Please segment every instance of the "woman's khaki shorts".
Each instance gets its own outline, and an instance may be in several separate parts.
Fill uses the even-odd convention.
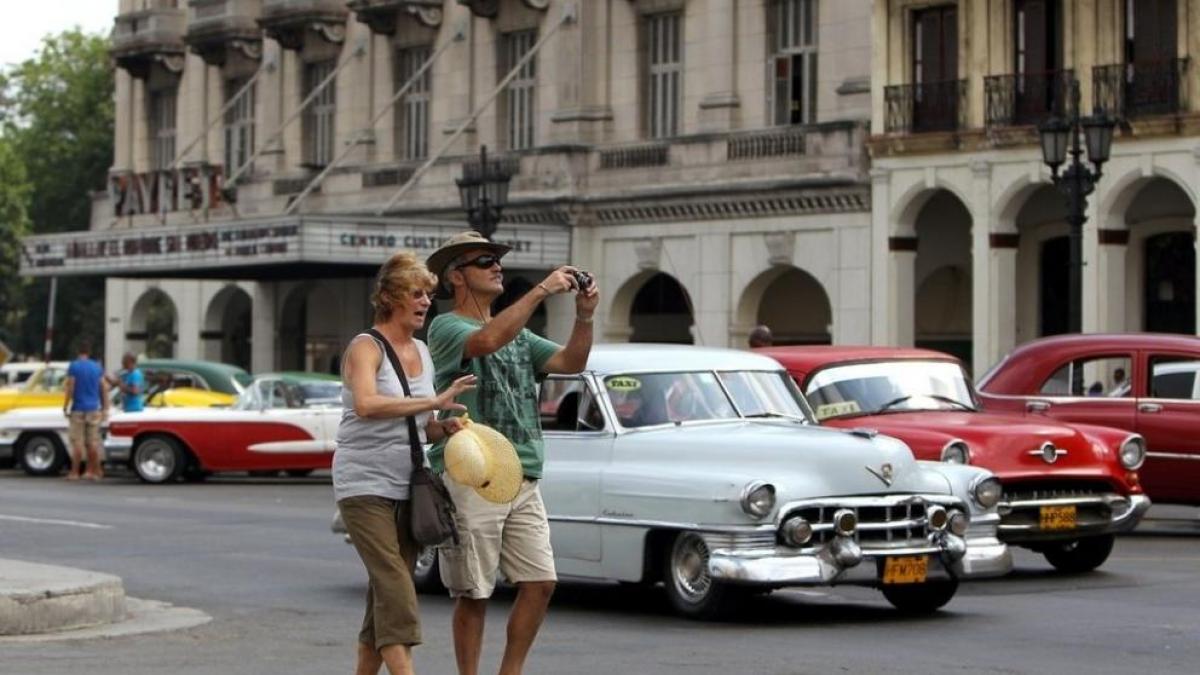
[[[339,500],[338,507],[350,537],[368,572],[369,580],[366,597],[366,610],[358,641],[378,649],[395,644],[411,646],[421,643],[420,618],[416,592],[412,577],[412,570],[418,555],[418,547],[412,539],[408,528],[410,502],[393,500],[377,496],[356,496]]]
[[[460,540],[459,545],[447,544],[439,548],[440,577],[452,597],[489,598],[494,590],[498,569],[510,583],[549,581],[557,581],[546,513],[536,481],[524,481],[516,498],[511,504],[496,504],[480,497],[473,489],[466,487],[447,477],[445,483],[456,507],[455,518]]]

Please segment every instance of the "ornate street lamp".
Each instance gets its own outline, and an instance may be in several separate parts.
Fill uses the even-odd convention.
[[[480,160],[478,164],[464,164],[462,177],[456,180],[463,208],[467,214],[467,219],[472,228],[490,240],[496,229],[507,201],[509,186],[513,173],[508,167],[495,162],[489,164],[486,145],[481,147]]]
[[[1044,163],[1051,169],[1053,182],[1066,199],[1069,230],[1069,332],[1082,333],[1082,229],[1086,219],[1087,196],[1092,193],[1102,174],[1102,165],[1109,159],[1116,121],[1100,111],[1087,118],[1080,119],[1080,94],[1078,80],[1072,78],[1070,85],[1071,109],[1067,118],[1056,114],[1038,126]],[[1091,168],[1083,162],[1082,135]],[[1060,168],[1065,162],[1067,167],[1060,174]]]

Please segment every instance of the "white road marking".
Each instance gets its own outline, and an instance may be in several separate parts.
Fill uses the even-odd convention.
[[[80,521],[52,519],[34,518],[30,517],[6,515],[0,514],[0,521],[4,520],[18,522],[69,526],[90,529],[113,529],[113,526],[103,524]]]

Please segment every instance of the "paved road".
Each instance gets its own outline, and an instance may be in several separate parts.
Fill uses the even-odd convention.
[[[1057,577],[1038,555],[1018,551],[1018,573],[1004,580],[966,584],[944,613],[918,620],[898,617],[874,590],[849,588],[814,592],[778,592],[747,604],[731,622],[698,624],[671,616],[661,592],[639,592],[601,583],[561,587],[527,673],[534,674],[640,674],[955,673],[1171,673],[1194,673],[1200,660],[1200,522],[1193,527],[1171,527],[1125,537],[1102,572],[1078,577]],[[0,675],[129,675],[171,673],[204,674],[349,673],[366,577],[353,551],[328,532],[332,506],[329,479],[280,480],[222,479],[200,485],[148,486],[120,477],[99,485],[27,478],[12,471],[0,471],[0,557],[79,567],[121,575],[129,595],[198,608],[214,616],[212,623],[183,632],[90,641],[0,647]],[[419,673],[453,674],[447,598],[424,597],[425,644],[415,653]],[[485,672],[496,670],[510,596],[495,602],[485,653]],[[31,522],[30,518],[108,525],[111,529]]]

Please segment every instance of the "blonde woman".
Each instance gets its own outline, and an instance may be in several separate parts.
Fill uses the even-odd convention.
[[[462,426],[453,418],[440,422],[432,418],[435,410],[464,410],[453,399],[475,387],[475,376],[457,378],[439,395],[434,390],[434,367],[427,346],[413,335],[424,325],[437,279],[412,252],[402,251],[392,256],[379,270],[371,300],[375,313],[373,328],[386,338],[397,355],[410,385],[411,396],[405,396],[399,379],[386,356],[383,344],[366,332],[353,338],[342,358],[343,412],[336,438],[337,447],[333,464],[334,494],[350,537],[369,574],[365,616],[359,636],[356,674],[375,674],[383,664],[391,675],[412,674],[411,648],[421,642],[420,620],[415,589],[411,574],[419,550],[409,533],[409,482],[412,466],[406,417],[415,415],[422,442],[434,442],[458,431]]]

